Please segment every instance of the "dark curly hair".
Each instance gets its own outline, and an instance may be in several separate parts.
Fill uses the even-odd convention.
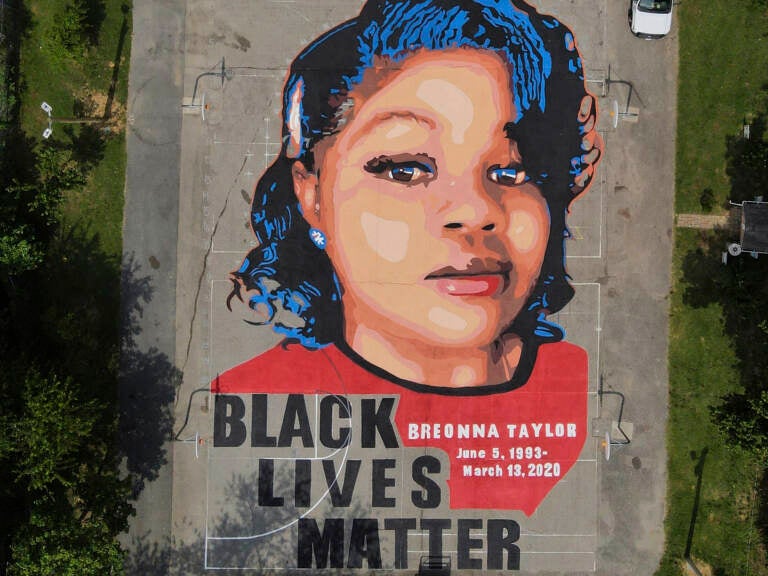
[[[400,62],[418,50],[443,50],[462,47],[491,51],[510,64],[511,94],[518,114],[512,129],[530,177],[541,189],[550,213],[550,235],[540,275],[529,301],[506,332],[514,332],[529,344],[558,341],[565,337],[561,328],[546,320],[546,315],[561,310],[574,294],[565,269],[566,216],[571,201],[588,187],[600,155],[601,141],[596,130],[596,102],[586,91],[581,60],[572,32],[553,17],[542,15],[522,0],[369,0],[356,18],[337,26],[306,47],[292,64],[283,94],[283,143],[279,156],[258,181],[251,209],[251,224],[259,244],[232,275],[234,287],[229,299],[243,297],[242,290],[248,290],[250,307],[265,306],[274,329],[310,349],[343,342],[341,288],[328,256],[309,240],[309,228],[294,193],[291,166],[299,159],[309,171],[314,165],[313,149],[320,140],[341,130],[351,102],[349,95],[376,61]],[[277,309],[289,310],[301,319],[297,326],[276,320]]]

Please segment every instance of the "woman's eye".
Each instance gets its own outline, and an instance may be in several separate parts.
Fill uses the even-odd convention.
[[[376,158],[368,162],[365,166],[365,170],[384,178],[398,182],[415,184],[432,180],[435,176],[436,172],[435,168],[428,163],[432,159],[427,159],[425,154],[425,163],[417,160],[382,157]]]
[[[513,186],[521,185],[528,180],[525,170],[520,166],[510,166],[502,167],[498,165],[494,165],[488,169],[488,178],[492,181],[501,185]]]
[[[422,178],[430,176],[431,172],[427,167],[415,165],[396,165],[387,170],[387,175],[390,179],[401,182],[408,182],[417,181]]]

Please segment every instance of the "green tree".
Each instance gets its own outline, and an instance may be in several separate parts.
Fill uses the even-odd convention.
[[[762,457],[763,461],[768,454],[768,391],[762,390],[755,394],[747,392],[728,394],[723,398],[723,402],[712,409],[713,418],[723,432],[737,445]]]
[[[123,566],[123,554],[109,526],[98,518],[88,518],[79,520],[67,514],[67,511],[52,510],[43,503],[33,506],[29,521],[17,534],[12,547],[13,561],[8,568],[9,576],[103,576],[121,574]]]
[[[0,269],[5,269],[7,273],[12,276],[36,268],[42,260],[42,253],[29,236],[28,226],[23,225],[15,227],[0,226]]]
[[[6,186],[3,203],[0,207],[0,272],[4,272],[6,276],[14,276],[34,269],[42,263],[44,253],[54,231],[58,228],[59,210],[64,193],[85,184],[87,177],[87,167],[75,160],[71,149],[45,144],[34,152],[35,167],[32,173],[34,178],[24,182],[14,179]]]
[[[82,465],[78,461],[94,428],[99,407],[96,402],[78,397],[76,388],[69,379],[63,381],[55,376],[44,378],[34,369],[27,376],[23,384],[22,399],[22,414],[10,427],[10,436],[13,440],[14,449],[15,475],[17,480],[25,484],[29,492],[50,494],[61,488],[71,489],[77,485],[78,468]]]
[[[61,47],[72,56],[78,57],[82,55],[87,46],[87,15],[88,17],[87,5],[81,0],[77,0],[66,4],[63,11],[58,17],[54,29],[54,37]]]
[[[132,478],[121,472],[117,440],[117,361],[118,357],[120,264],[118,255],[105,254],[97,236],[75,223],[70,210],[65,224],[61,206],[71,192],[82,188],[98,161],[104,135],[99,131],[67,126],[57,140],[43,141],[22,131],[18,105],[1,107],[3,128],[0,132],[0,278],[0,412],[0,575],[105,575],[122,573],[123,555],[115,536],[125,530],[131,512]],[[64,0],[52,3],[12,1],[5,15],[6,46],[23,46],[28,38],[24,30],[42,10],[49,10],[29,50],[43,49],[42,57],[60,68],[77,72],[84,64],[76,61],[95,43],[106,11],[103,0]],[[20,101],[25,101],[17,57],[3,80],[16,87]]]
[[[123,559],[115,536],[125,529],[132,512],[130,478],[120,474],[116,443],[116,394],[117,374],[119,261],[100,252],[98,240],[78,230],[61,227],[61,203],[66,193],[85,184],[91,164],[78,158],[73,148],[58,142],[37,144],[19,139],[29,150],[14,149],[14,154],[30,164],[10,166],[0,177],[4,185],[4,202],[0,204],[0,366],[0,406],[0,561],[10,574],[118,574]]]
[[[115,438],[113,420],[104,421],[102,413],[111,411],[95,399],[82,398],[83,387],[55,376],[43,377],[37,370],[31,370],[24,379],[21,392],[20,417],[5,422],[5,441],[0,444],[0,459],[13,463],[12,474],[17,493],[24,498],[29,517],[13,535],[11,548],[13,560],[10,566],[10,575],[98,575],[118,573],[122,564],[122,554],[114,536],[126,528],[131,510],[129,481],[119,474],[113,444]]]

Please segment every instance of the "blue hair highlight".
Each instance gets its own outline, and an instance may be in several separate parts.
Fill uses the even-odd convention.
[[[483,6],[482,14],[491,29],[478,24],[473,34],[468,35],[466,28],[470,21],[469,11],[458,5],[446,10],[439,7],[431,0],[424,0],[416,2],[404,2],[384,8],[382,22],[371,22],[360,36],[358,49],[360,58],[356,77],[351,80],[353,85],[361,81],[365,70],[373,66],[375,57],[383,57],[397,63],[418,49],[441,50],[466,47],[497,51],[506,61],[514,64],[511,68],[513,98],[517,112],[516,123],[536,102],[543,113],[546,108],[546,82],[551,72],[551,57],[541,37],[534,27],[526,13],[514,8],[512,4],[489,0],[479,0],[474,4]],[[498,42],[499,31],[503,33],[503,42]],[[491,33],[497,41],[492,43]]]

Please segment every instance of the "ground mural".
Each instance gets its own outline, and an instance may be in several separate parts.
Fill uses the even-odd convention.
[[[358,17],[338,25],[307,46],[292,62],[283,92],[281,149],[253,192],[250,221],[256,244],[231,276],[230,309],[248,308],[252,325],[268,325],[285,339],[274,348],[220,374],[212,383],[215,454],[242,462],[240,477],[221,482],[220,499],[239,490],[253,490],[247,523],[223,516],[206,534],[206,563],[211,566],[268,569],[415,569],[420,558],[449,556],[455,569],[521,570],[520,534],[580,458],[588,433],[588,354],[565,338],[565,331],[548,317],[562,310],[575,294],[565,268],[566,217],[573,201],[590,187],[603,145],[596,129],[597,103],[586,89],[581,59],[574,37],[564,24],[521,1],[367,1]],[[580,482],[571,482],[570,497],[579,498]]]

